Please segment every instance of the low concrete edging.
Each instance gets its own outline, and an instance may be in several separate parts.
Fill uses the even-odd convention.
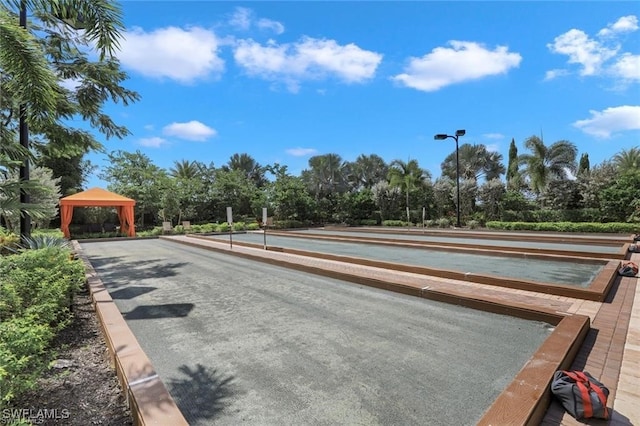
[[[91,264],[84,253],[78,241],[73,240],[73,248],[77,256],[84,264],[87,284],[96,313],[106,342],[109,349],[111,361],[131,411],[134,424],[139,425],[179,426],[188,424],[132,332]]]

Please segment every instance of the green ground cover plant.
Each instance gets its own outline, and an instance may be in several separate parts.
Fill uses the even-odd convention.
[[[60,246],[50,246],[36,250],[24,249],[16,253],[0,257],[0,408],[7,407],[11,400],[21,393],[33,387],[40,376],[54,358],[54,354],[50,352],[50,344],[56,334],[68,324],[74,294],[84,282],[84,267],[80,261],[72,260],[71,252],[68,248]]]

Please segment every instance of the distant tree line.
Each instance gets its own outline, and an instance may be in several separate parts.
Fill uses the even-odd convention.
[[[160,221],[204,223],[226,220],[226,206],[232,206],[236,218],[258,219],[264,206],[276,220],[319,224],[334,223],[358,224],[397,220],[414,223],[422,223],[423,208],[427,220],[454,219],[456,214],[456,175],[455,150],[441,162],[441,176],[434,180],[428,171],[420,167],[418,160],[394,160],[388,163],[376,154],[361,155],[353,161],[345,161],[336,153],[313,156],[298,177],[289,173],[285,164],[260,165],[247,153],[235,154],[222,166],[187,160],[176,161],[169,170],[160,168],[141,152],[116,151],[109,154],[110,165],[99,176],[107,182],[109,189],[137,200],[137,221],[139,225],[154,225]],[[591,167],[586,152],[577,162],[577,149],[570,141],[559,141],[547,146],[539,137],[533,136],[524,141],[525,153],[518,155],[515,140],[511,141],[507,168],[502,162],[502,156],[483,145],[464,144],[459,147],[461,210],[463,222],[474,220],[480,223],[490,220],[519,221],[566,221],[625,222],[640,221],[640,147],[622,150],[609,160]]]

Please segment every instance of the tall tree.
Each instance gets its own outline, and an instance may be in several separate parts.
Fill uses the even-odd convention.
[[[120,86],[126,77],[115,58],[121,33],[124,29],[121,10],[117,2],[108,0],[2,0],[0,4],[0,138],[3,142],[0,151],[10,144],[17,144],[18,122],[22,109],[31,136],[30,143],[39,157],[38,164],[49,166],[56,177],[65,176],[64,162],[56,161],[63,158],[83,167],[82,156],[92,149],[100,149],[102,145],[93,134],[82,128],[75,128],[70,124],[80,118],[108,138],[128,135],[127,128],[116,125],[103,110],[104,103],[113,102],[127,104],[138,99],[139,95]],[[67,176],[68,190],[82,185],[82,173]],[[23,5],[29,8],[27,30],[22,27],[17,15]],[[76,31],[70,27],[69,22],[82,23],[84,30]],[[88,52],[97,52],[97,60],[90,59]],[[28,152],[20,160],[34,162],[33,158],[26,160]]]
[[[518,151],[515,143],[515,139],[513,137],[509,148],[508,165],[506,175],[507,188],[511,188],[514,183],[514,180],[518,174]]]
[[[477,181],[484,176],[486,180],[498,178],[505,173],[505,169],[502,163],[502,155],[496,152],[488,151],[485,145],[481,144],[474,145],[468,144],[463,144],[458,148],[459,167],[460,177],[463,179],[473,179]],[[456,151],[453,152],[447,156],[441,165],[442,175],[454,179],[456,178]]]
[[[301,176],[317,199],[322,198],[333,192],[342,192],[346,190],[345,165],[340,155],[333,153],[310,157],[308,161],[309,169],[304,169]]]
[[[619,172],[623,173],[628,171],[639,170],[640,168],[640,147],[634,147],[629,149],[624,149],[618,153],[613,157],[613,161],[614,165],[618,168]]]
[[[271,214],[278,220],[294,220],[303,221],[311,219],[313,217],[315,206],[315,202],[309,193],[304,183],[300,177],[291,175],[287,170],[287,166],[282,166],[276,164],[269,167],[269,171],[275,176],[275,180],[267,188],[270,214]]]
[[[575,173],[577,150],[575,144],[565,140],[558,141],[547,147],[538,136],[532,136],[525,140],[524,146],[531,153],[519,155],[519,160],[520,164],[524,165],[524,172],[528,178],[528,182],[531,189],[536,195],[540,195],[544,191],[551,180],[558,179],[567,179],[569,176],[569,172]]]
[[[144,225],[144,215],[155,217],[162,208],[162,199],[168,187],[168,176],[166,171],[153,164],[150,158],[139,151],[132,153],[120,151],[108,153],[109,165],[102,170],[99,177],[108,183],[108,189],[130,198],[136,200],[136,213],[139,224]]]
[[[194,179],[198,177],[201,172],[200,164],[196,161],[183,160],[179,161],[176,160],[173,167],[168,171],[172,177],[183,179]]]
[[[225,170],[240,171],[258,187],[262,187],[266,183],[265,174],[265,168],[260,165],[253,157],[246,153],[238,154],[236,153],[231,156],[227,164],[221,168]]]
[[[409,200],[411,191],[425,184],[426,180],[430,179],[430,173],[420,167],[417,160],[413,159],[406,162],[396,159],[391,162],[388,174],[388,178],[389,182],[392,187],[397,187],[406,194],[406,208],[407,222],[410,222],[410,205]]]
[[[578,169],[577,176],[581,176],[588,175],[590,170],[590,165],[588,153],[583,153],[580,158]]]
[[[351,170],[350,183],[354,190],[366,189],[370,189],[377,183],[381,181],[386,180],[388,172],[388,166],[384,160],[379,156],[375,154],[367,155],[361,154],[354,162],[350,163]]]

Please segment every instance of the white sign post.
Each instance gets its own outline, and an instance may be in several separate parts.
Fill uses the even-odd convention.
[[[227,216],[227,220],[229,227],[230,247],[232,250],[233,244],[232,239],[233,227],[232,208],[233,207],[227,207],[226,210]]]
[[[267,250],[266,234],[267,230],[267,208],[263,206],[262,213],[263,232],[264,238],[264,244],[263,246],[264,250]]]
[[[422,222],[423,234],[425,231],[425,225],[426,209],[427,208],[423,207],[422,212]]]

